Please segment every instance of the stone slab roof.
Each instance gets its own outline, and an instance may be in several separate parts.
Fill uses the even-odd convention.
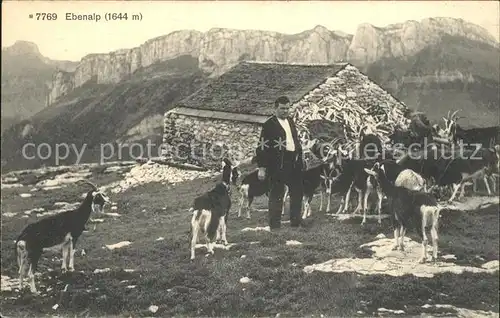
[[[333,76],[345,67],[349,63],[327,64],[290,64],[270,62],[256,62],[246,61],[238,64],[211,83],[184,99],[178,106],[186,108],[209,110],[237,113],[269,116],[274,113],[274,102],[276,98],[282,95],[288,96],[292,103],[299,101],[302,97],[322,83],[329,77]]]

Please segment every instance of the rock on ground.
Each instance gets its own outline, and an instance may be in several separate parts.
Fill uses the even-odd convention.
[[[305,272],[310,273],[314,271],[329,272],[356,272],[361,274],[370,275],[384,274],[394,276],[413,275],[419,277],[432,277],[436,274],[440,273],[449,272],[459,274],[467,271],[477,273],[493,273],[499,270],[499,266],[498,261],[490,262],[481,267],[463,266],[458,265],[450,261],[443,261],[441,257],[435,264],[431,263],[425,263],[421,264],[417,262],[421,256],[421,244],[414,241],[405,236],[405,251],[392,251],[394,240],[385,238],[380,239],[361,245],[360,248],[369,248],[373,253],[372,257],[368,258],[353,258],[333,259],[323,263],[311,265],[304,268]],[[428,244],[427,254],[429,260],[432,252],[432,246]]]
[[[111,189],[111,193],[118,193],[123,192],[128,189],[143,184],[153,182],[168,182],[169,184],[173,184],[181,182],[200,178],[211,177],[219,173],[210,171],[203,172],[190,170],[185,170],[151,162],[150,163],[135,166],[125,175],[125,179],[108,185],[104,189]]]

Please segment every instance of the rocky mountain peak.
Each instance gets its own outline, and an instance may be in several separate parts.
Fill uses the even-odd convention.
[[[314,32],[323,33],[330,34],[328,33],[332,32],[325,27],[321,25],[317,25],[312,29]]]
[[[35,43],[28,41],[17,40],[12,46],[1,49],[5,52],[14,55],[31,55],[42,56],[39,51],[38,47]]]
[[[401,57],[415,54],[427,45],[437,42],[444,34],[463,37],[467,39],[483,42],[498,48],[498,43],[490,33],[485,29],[479,26],[463,20],[454,18],[439,18],[426,18],[419,22],[412,20],[401,23],[393,24],[383,27],[378,27],[367,23],[363,23],[359,25],[350,45],[347,58],[355,63],[368,64],[376,61],[381,58],[392,57]]]
[[[464,36],[470,39],[479,41],[487,43],[498,48],[499,44],[493,36],[484,28],[476,24],[471,23],[462,19],[453,18],[445,17],[434,17],[432,18],[427,18],[422,20],[421,24],[424,28],[432,30],[433,29],[439,29],[451,35],[455,35]]]

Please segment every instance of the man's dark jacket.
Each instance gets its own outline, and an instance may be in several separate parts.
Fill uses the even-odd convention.
[[[276,116],[271,116],[263,125],[256,152],[256,161],[259,168],[266,168],[266,175],[272,174],[283,167],[283,156],[286,150],[285,144],[286,138],[286,133],[285,131],[279,122]],[[300,171],[303,167],[302,154],[302,147],[298,137],[297,129],[295,123],[289,118],[287,118],[291,129],[293,139],[295,143],[296,163],[295,168]],[[281,147],[278,146],[280,139],[283,143]]]

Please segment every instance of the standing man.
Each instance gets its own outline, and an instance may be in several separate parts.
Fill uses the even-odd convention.
[[[302,155],[302,149],[295,124],[292,119],[288,117],[290,108],[290,100],[285,96],[281,96],[275,100],[275,115],[269,118],[263,125],[259,142],[256,152],[256,159],[258,167],[258,176],[259,180],[268,179],[270,192],[269,195],[269,225],[271,229],[276,229],[281,227],[281,215],[283,203],[284,189],[285,184],[289,187],[290,201],[290,223],[292,227],[298,227],[301,223],[301,212],[303,192],[302,173],[303,166]]]

